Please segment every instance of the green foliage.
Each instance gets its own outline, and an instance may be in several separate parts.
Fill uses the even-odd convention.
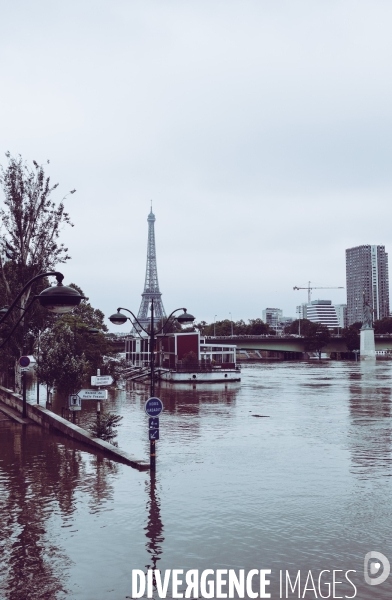
[[[110,344],[103,333],[108,330],[103,321],[105,317],[101,311],[92,307],[87,300],[83,300],[72,312],[57,316],[51,328],[46,330],[42,336],[40,345],[41,349],[38,372],[38,376],[41,382],[51,386],[55,385],[60,391],[69,394],[76,390],[82,385],[85,378],[96,373],[97,369],[104,368],[104,357],[111,354]],[[68,376],[64,375],[64,364],[70,365],[69,370],[72,375]],[[83,291],[74,284],[70,285],[83,295]],[[90,329],[96,329],[99,333],[91,333]]]
[[[214,328],[214,323],[208,324],[204,321],[202,321],[194,326],[201,331],[201,335],[214,336],[214,329],[216,336],[231,336],[232,330],[234,335],[260,335],[273,333],[269,326],[259,318],[249,320],[247,325],[242,319],[234,323],[228,319],[221,321],[216,321]]]
[[[78,355],[75,352],[75,336],[68,324],[60,321],[58,321],[54,328],[45,332],[41,338],[41,353],[37,373],[39,380],[51,387],[55,385],[60,392],[68,395],[78,390],[82,385],[88,373],[88,364],[84,354]]]
[[[59,263],[63,263],[70,258],[67,253],[68,249],[58,242],[60,228],[63,223],[71,224],[69,214],[65,212],[63,200],[57,205],[51,198],[52,192],[57,188],[58,184],[50,185],[50,178],[46,176],[42,166],[33,161],[34,168],[29,168],[23,161],[21,156],[14,158],[7,152],[8,166],[0,168],[0,180],[4,193],[4,207],[0,211],[0,217],[3,226],[2,249],[5,256],[20,267],[32,267],[37,273],[52,269]]]
[[[191,351],[185,355],[182,360],[183,364],[186,365],[190,365],[188,366],[194,365],[198,363],[198,358],[196,354],[192,351]]]
[[[117,442],[113,441],[118,434],[118,432],[114,430],[119,426],[119,422],[124,418],[121,416],[113,413],[107,412],[102,412],[99,418],[90,425],[89,430],[93,436],[108,442],[115,446],[119,446]]]
[[[168,322],[167,319],[161,319],[155,326],[155,330],[157,334],[166,333],[177,333],[183,331],[182,327],[175,318],[175,314]],[[150,331],[150,328],[147,329]]]
[[[272,333],[272,331],[268,324],[264,323],[260,318],[255,318],[257,319],[250,319],[249,321],[249,325],[248,327],[250,336],[251,335],[262,335]]]
[[[375,321],[373,327],[374,325],[375,334],[385,334],[392,333],[392,317],[385,317],[385,318]]]
[[[27,166],[20,155],[16,159],[7,152],[8,165],[0,167],[0,182],[4,195],[3,205],[0,209],[1,234],[0,239],[0,306],[10,305],[28,281],[40,273],[55,270],[57,265],[69,260],[68,249],[58,241],[63,224],[71,225],[69,214],[65,212],[64,199],[57,203],[51,197],[58,184],[52,185],[43,168],[34,161],[32,167]],[[12,337],[6,348],[0,351],[0,367],[6,369],[23,351],[30,352],[34,341],[32,337],[37,337],[39,331],[47,327],[53,321],[53,316],[42,308],[35,302]],[[32,297],[50,285],[47,279],[38,281],[24,293],[13,312],[7,319],[6,325],[2,325],[0,336],[4,338],[24,312]],[[33,334],[29,339],[25,336],[29,333]]]
[[[290,334],[297,334],[298,336],[300,330],[300,335],[305,336],[311,329],[312,322],[307,319],[302,319],[298,320],[299,319],[295,320],[284,328],[284,332]]]
[[[330,340],[331,336],[330,332],[326,326],[319,323],[315,323],[309,322],[310,323],[306,328],[306,332],[304,335],[304,345],[305,351],[317,352],[320,360],[321,354],[322,348],[326,346]]]
[[[360,350],[360,336],[359,332],[362,325],[362,322],[357,322],[348,327],[344,328],[342,331],[342,336],[347,348],[349,352],[353,352],[355,350]]]

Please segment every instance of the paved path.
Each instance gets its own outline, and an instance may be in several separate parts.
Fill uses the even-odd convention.
[[[31,424],[32,422],[29,418],[22,418],[19,413],[10,407],[0,402],[0,421],[11,421],[16,422],[20,424]]]

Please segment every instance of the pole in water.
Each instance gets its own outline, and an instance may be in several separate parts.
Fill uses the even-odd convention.
[[[27,416],[27,411],[26,392],[26,376],[25,372],[22,372],[22,390],[23,406],[23,410],[22,414],[23,418],[26,418]]]
[[[155,397],[155,380],[154,347],[155,343],[154,334],[154,300],[152,297],[151,304],[151,313],[150,336],[150,360],[151,380],[151,384],[150,389],[151,397]],[[155,440],[150,440],[150,470],[155,473],[156,467],[156,444]]]
[[[97,422],[99,425],[100,419],[100,403],[98,400],[97,405]],[[97,369],[97,376],[100,376],[100,369]],[[96,389],[100,390],[100,386]]]
[[[40,403],[40,395],[39,384],[39,380],[37,374],[36,375],[37,394],[37,405],[41,404]],[[40,349],[39,345],[40,337],[40,333],[38,336],[38,341],[37,360],[37,367],[39,367],[39,353]]]
[[[156,468],[156,444],[155,440],[150,440],[150,471],[155,472]]]

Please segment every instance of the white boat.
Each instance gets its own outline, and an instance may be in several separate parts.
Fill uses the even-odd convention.
[[[159,372],[159,379],[173,383],[182,383],[186,382],[195,383],[207,383],[240,381],[240,367],[230,368],[214,367],[209,370],[188,367],[184,369],[180,368],[179,369],[161,370]]]
[[[222,345],[206,343],[204,338],[200,338],[200,332],[187,332],[185,333],[171,333],[164,335],[158,335],[155,350],[155,364],[157,376],[163,380],[174,383],[179,382],[204,383],[240,381],[240,368],[236,362],[236,345]],[[127,341],[127,363],[135,367],[141,367],[149,365],[149,338],[133,338]]]

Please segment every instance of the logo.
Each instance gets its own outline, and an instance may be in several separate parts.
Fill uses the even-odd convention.
[[[371,551],[365,555],[364,564],[364,578],[366,583],[373,586],[381,584],[387,579],[390,573],[390,565],[389,561],[386,556],[379,552]],[[379,573],[379,575],[375,577]]]

